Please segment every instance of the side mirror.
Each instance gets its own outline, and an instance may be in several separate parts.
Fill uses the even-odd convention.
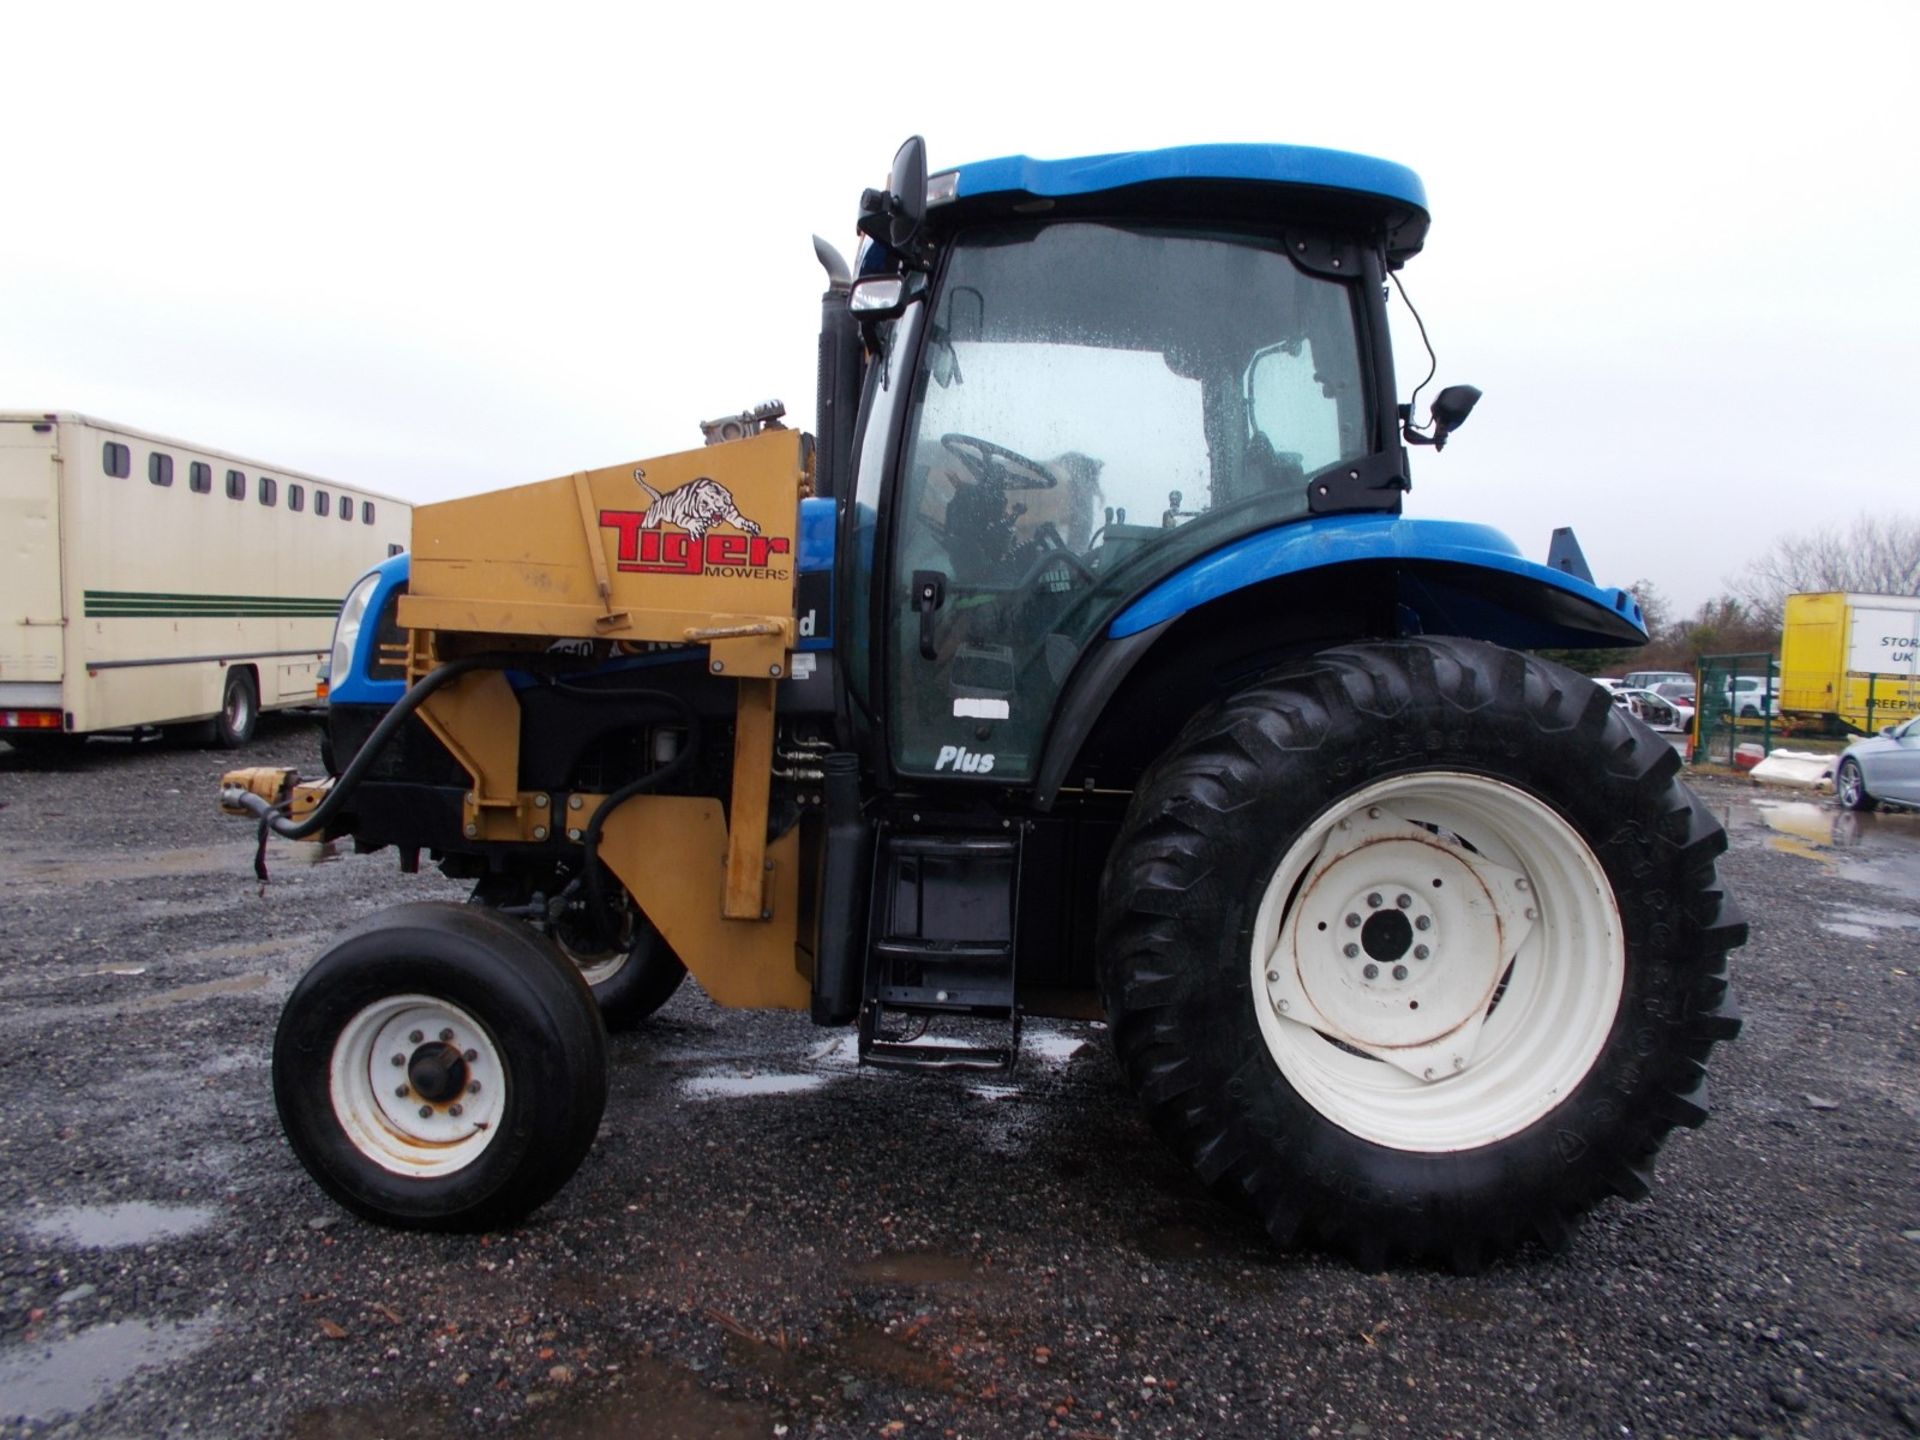
[[[863,194],[858,230],[901,254],[910,254],[925,219],[927,206],[927,165],[924,139],[916,135],[908,139],[895,155],[885,191],[868,190]]]
[[[1481,390],[1469,385],[1448,386],[1438,393],[1431,407],[1431,414],[1437,430],[1436,445],[1443,443],[1440,438],[1463,425],[1482,395]]]
[[[874,276],[855,281],[851,287],[848,304],[852,313],[862,320],[882,320],[897,317],[904,309],[908,296],[908,287],[904,278],[899,276]]]
[[[1432,445],[1436,450],[1443,449],[1452,431],[1463,425],[1483,393],[1471,385],[1454,385],[1441,390],[1432,402],[1430,409],[1430,434],[1423,434],[1412,428],[1411,406],[1401,406],[1403,440],[1415,445]]]

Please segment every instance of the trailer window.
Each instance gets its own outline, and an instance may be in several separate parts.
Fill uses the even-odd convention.
[[[211,492],[211,467],[203,461],[190,463],[189,474],[189,488],[194,493],[203,494]]]
[[[361,505],[361,514],[362,522],[367,525],[372,525],[375,520],[374,504],[370,501],[363,501]]]
[[[293,512],[301,512],[305,507],[305,494],[304,487],[297,483],[289,482],[288,489],[287,508]]]
[[[245,500],[246,492],[246,478],[244,473],[234,470],[228,470],[225,479],[225,493],[229,499],[237,501]]]
[[[331,499],[329,492],[317,489],[314,491],[313,508],[313,513],[320,517],[329,516]]]
[[[271,507],[277,503],[277,483],[274,479],[261,474],[258,478],[258,500],[261,505]]]
[[[127,445],[116,442],[106,442],[103,447],[103,467],[107,476],[115,478],[127,478],[130,474],[130,450]]]
[[[340,518],[345,522],[351,522],[354,514],[354,500],[348,496],[342,496],[339,510]]]
[[[163,487],[171,486],[173,482],[173,456],[162,452],[149,452],[148,477],[151,484]]]

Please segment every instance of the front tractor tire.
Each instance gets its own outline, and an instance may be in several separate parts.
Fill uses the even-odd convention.
[[[1102,911],[1102,988],[1121,1062],[1157,1125],[1206,1181],[1251,1205],[1279,1244],[1323,1246],[1372,1269],[1403,1259],[1470,1270],[1532,1238],[1558,1249],[1576,1218],[1605,1195],[1645,1195],[1652,1157],[1675,1124],[1698,1125],[1708,1113],[1703,1065],[1713,1044],[1739,1030],[1725,978],[1727,951],[1745,939],[1745,923],[1714,877],[1723,830],[1679,782],[1675,751],[1583,677],[1547,662],[1473,641],[1431,639],[1330,649],[1242,691],[1196,718],[1142,781],[1107,866]]]
[[[594,1003],[576,967],[530,928],[475,907],[418,902],[384,911],[355,929],[319,958],[295,988],[282,1013],[271,1065],[277,1110],[296,1155],[321,1187],[350,1210],[384,1225],[427,1230],[486,1230],[510,1225],[543,1204],[570,1178],[595,1138],[606,1097],[606,1038]]]

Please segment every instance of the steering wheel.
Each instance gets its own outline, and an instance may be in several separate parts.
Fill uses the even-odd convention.
[[[1047,489],[1057,486],[1057,477],[1038,462],[998,444],[963,433],[951,432],[942,436],[940,443],[961,462],[974,480],[980,482],[996,482],[1008,491]]]

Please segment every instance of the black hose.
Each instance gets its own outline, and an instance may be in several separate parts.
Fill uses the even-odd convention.
[[[238,805],[260,818],[263,848],[268,831],[289,839],[303,839],[325,826],[364,777],[380,752],[404,722],[426,699],[453,680],[476,669],[523,666],[532,656],[485,655],[468,657],[442,665],[417,681],[379,722],[324,799],[302,822],[288,821],[283,813],[285,802],[275,805],[247,791],[223,796],[229,803]]]
[[[527,654],[493,654],[468,657],[442,665],[415,683],[383,717],[319,805],[301,822],[288,821],[283,813],[285,802],[276,805],[253,793],[240,791],[222,797],[259,818],[259,843],[255,859],[255,875],[264,883],[268,878],[264,857],[269,833],[290,839],[303,839],[326,826],[404,722],[431,695],[455,679],[476,669],[526,668],[543,657]],[[695,758],[700,746],[699,718],[685,698],[659,689],[589,691],[596,698],[655,701],[677,711],[685,724],[688,739],[680,752],[665,764],[612,792],[590,818],[581,839],[590,926],[603,945],[617,943],[609,921],[597,845],[607,816],[623,801],[657,787],[679,774]],[[581,688],[554,682],[570,693]]]
[[[583,866],[589,925],[598,942],[610,948],[618,944],[617,930],[610,923],[601,866],[596,855],[600,834],[610,813],[628,799],[655,789],[684,770],[698,754],[701,740],[699,718],[684,698],[662,690],[627,691],[625,697],[657,700],[679,711],[688,735],[679,753],[663,765],[614,790],[595,810],[582,833]]]

